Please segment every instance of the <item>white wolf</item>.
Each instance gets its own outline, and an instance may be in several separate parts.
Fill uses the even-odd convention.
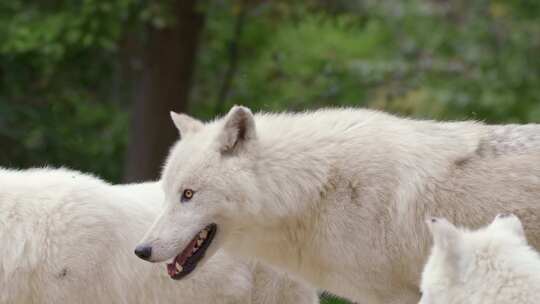
[[[444,219],[432,218],[427,222],[433,236],[434,246],[423,273],[421,287],[423,294],[419,304],[534,304],[539,302],[540,290],[540,255],[528,245],[522,225],[519,219],[511,213],[497,216],[491,224],[477,231],[470,231],[457,228]]]
[[[253,114],[245,107],[234,107],[225,117],[205,124],[183,114],[172,114],[182,138],[172,149],[162,175],[167,206],[138,246],[152,253],[144,257],[152,263],[174,258],[185,268],[172,276],[180,279],[222,246],[231,254],[258,258],[305,279],[315,286],[362,303],[417,303],[420,297],[419,288],[420,275],[432,241],[423,221],[427,215],[444,216],[459,224],[472,227],[485,224],[498,213],[513,212],[522,217],[533,246],[540,247],[540,129],[537,125],[489,126],[473,122],[442,123],[404,119],[376,111],[347,109],[318,111],[298,114]],[[188,259],[194,241],[204,242],[203,250],[208,251],[204,259],[200,253]],[[206,227],[212,232],[213,239],[198,240],[195,236]]]
[[[158,183],[153,183],[119,186],[112,186],[94,177],[69,170],[36,169],[17,171],[0,169],[0,304],[29,303],[130,303],[235,303],[312,304],[318,302],[316,291],[258,264],[237,261],[219,252],[192,279],[180,282],[174,281],[157,269],[162,267],[142,262],[133,255],[133,246],[159,213],[163,194]]]

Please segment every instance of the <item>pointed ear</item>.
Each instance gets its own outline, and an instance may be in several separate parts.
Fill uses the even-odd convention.
[[[491,225],[492,226],[501,228],[511,232],[519,238],[526,241],[526,237],[524,229],[522,223],[519,218],[515,215],[511,213],[504,213],[502,214],[498,214],[493,221]]]
[[[184,136],[189,133],[193,133],[198,131],[202,128],[204,124],[200,121],[185,114],[180,113],[176,113],[172,111],[169,113],[174,124],[178,130],[180,134],[180,136]]]
[[[443,218],[430,217],[426,221],[429,229],[433,237],[434,245],[439,248],[450,254],[454,253],[457,248],[456,247],[460,237],[460,232],[455,226],[445,219]]]
[[[223,126],[218,136],[218,149],[223,153],[230,153],[238,151],[248,146],[253,141],[256,139],[256,131],[254,118],[252,112],[248,108],[240,106],[234,106],[225,117]]]

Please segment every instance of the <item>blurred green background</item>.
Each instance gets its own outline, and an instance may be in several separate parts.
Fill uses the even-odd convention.
[[[169,121],[168,110],[187,112],[203,120],[225,113],[232,104],[243,104],[257,111],[303,110],[328,106],[351,106],[375,108],[413,117],[451,120],[474,119],[489,123],[540,122],[540,0],[507,1],[465,0],[310,0],[306,1],[188,0],[7,0],[0,3],[0,166],[23,167],[48,165],[69,167],[97,174],[112,182],[135,181],[158,178],[161,162],[176,134]],[[327,303],[339,303],[328,298]]]

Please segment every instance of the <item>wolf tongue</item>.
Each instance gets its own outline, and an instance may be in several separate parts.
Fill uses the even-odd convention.
[[[175,268],[175,264],[173,263],[169,264],[167,264],[167,271],[170,276],[174,275],[176,270]]]

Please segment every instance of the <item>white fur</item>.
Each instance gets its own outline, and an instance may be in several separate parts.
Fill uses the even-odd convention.
[[[474,231],[456,228],[445,219],[431,219],[427,222],[434,239],[434,244],[432,252],[424,269],[421,286],[423,294],[419,304],[537,304],[540,293],[540,255],[528,245],[520,220],[515,215],[497,216],[491,224],[481,229]]]
[[[449,217],[458,223],[476,226],[486,224],[495,214],[508,211],[518,214],[524,221],[533,246],[540,247],[540,167],[540,127],[536,125],[524,126],[488,126],[474,122],[455,122],[445,123],[404,119],[376,111],[348,109],[322,110],[297,114],[252,114],[248,108],[235,107],[223,118],[204,124],[185,119],[178,124],[182,138],[172,149],[162,175],[166,206],[163,212],[141,242],[153,247],[151,262],[163,261],[179,253],[199,230],[209,223],[218,224],[218,233],[207,253],[211,254],[222,246],[233,255],[258,258],[307,280],[315,286],[362,303],[417,303],[420,297],[419,288],[420,275],[429,251],[431,239],[423,222],[426,214]],[[180,194],[187,188],[196,191],[190,202],[180,202]],[[193,123],[197,124],[197,128],[188,127]]]
[[[133,254],[133,248],[141,234],[146,231],[161,209],[163,195],[158,183],[112,186],[94,177],[70,170],[36,169],[17,171],[0,169],[0,304],[27,303],[187,303],[263,303],[312,304],[318,302],[316,291],[260,264],[234,260],[219,251],[193,278],[182,281],[174,281],[168,277],[164,265],[153,265],[144,263]]]

